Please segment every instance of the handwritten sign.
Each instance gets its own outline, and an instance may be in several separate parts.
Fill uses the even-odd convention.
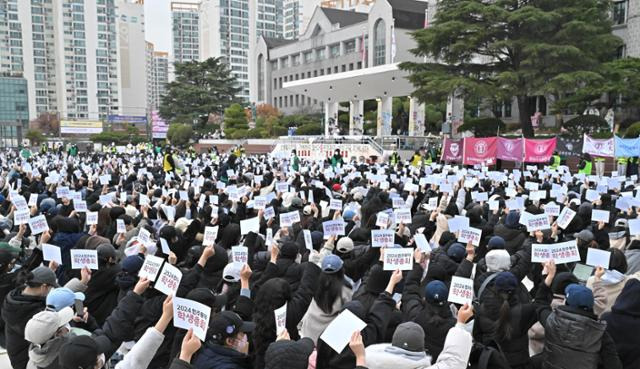
[[[201,341],[205,341],[211,314],[211,307],[195,301],[177,297],[173,297],[173,321],[175,327],[187,330],[192,328],[194,333]]]
[[[557,264],[561,264],[579,261],[580,257],[577,246],[576,240],[566,242],[553,244],[532,244],[532,256],[531,261],[534,263],[542,263],[552,259]]]
[[[275,310],[274,309],[274,314],[276,326],[276,335],[280,335],[286,328],[287,303],[286,302],[283,306]]]
[[[596,267],[601,267],[605,269],[609,269],[610,258],[611,252],[594,248],[589,248],[587,253],[586,264]]]
[[[557,225],[562,229],[566,229],[573,219],[576,214],[576,212],[572,210],[568,207],[564,207],[562,211],[558,217],[557,221]]]
[[[323,222],[323,232],[325,236],[338,236],[345,235],[345,225],[346,225],[344,221],[339,219],[340,220],[336,220],[328,221]]]
[[[482,230],[477,228],[471,227],[467,227],[469,228],[464,228],[460,230],[460,234],[458,238],[458,241],[464,244],[471,242],[475,246],[479,246],[481,238]]]
[[[473,283],[472,279],[453,276],[451,282],[447,301],[462,305],[467,304],[471,304],[474,294]]]
[[[182,276],[181,271],[177,268],[173,266],[168,263],[165,263],[160,274],[157,279],[156,283],[154,284],[154,288],[166,295],[175,295],[181,280]]]
[[[146,278],[154,282],[155,281],[164,261],[162,258],[151,255],[147,255],[141,268],[138,275],[141,278]]]
[[[48,224],[45,216],[44,215],[40,215],[29,219],[28,223],[31,231],[31,234],[34,235],[40,234],[44,232],[49,230]]]
[[[293,211],[289,212],[280,214],[280,226],[283,227],[288,227],[298,222],[300,222],[300,215],[298,211]]]
[[[219,226],[207,226],[209,227],[205,227],[205,231],[203,239],[203,245],[206,246],[211,246],[215,244],[215,241],[217,237]]]
[[[70,251],[71,263],[72,269],[81,269],[86,266],[88,269],[98,270],[98,259],[97,250],[71,249]]]
[[[98,223],[98,212],[89,212],[89,210],[86,214],[86,219],[87,225],[97,225]]]
[[[394,271],[398,269],[403,270],[411,270],[413,267],[413,249],[409,248],[393,248],[389,249],[384,249],[384,259],[383,270],[390,270]]]
[[[371,230],[371,237],[372,243],[371,247],[377,248],[382,247],[393,247],[395,238],[394,231],[385,229],[379,230]]]
[[[232,261],[235,263],[240,264],[244,264],[248,263],[248,247],[244,246],[233,246],[231,249],[231,253]]]
[[[536,215],[530,215],[526,220],[527,231],[530,232],[539,230],[550,229],[549,216],[546,214],[538,214]]]
[[[43,258],[44,260],[49,261],[54,261],[60,265],[62,264],[61,251],[60,247],[54,245],[48,244],[43,244],[42,246]]]

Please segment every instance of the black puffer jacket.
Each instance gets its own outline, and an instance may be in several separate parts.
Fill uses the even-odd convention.
[[[515,228],[510,228],[503,224],[497,224],[494,229],[494,235],[499,236],[503,238],[505,242],[505,248],[511,256],[521,249],[524,242],[527,238],[527,236],[522,230]]]
[[[6,348],[11,364],[14,369],[25,369],[29,360],[28,356],[29,342],[24,339],[24,330],[27,322],[37,313],[45,309],[46,297],[42,296],[29,296],[22,293],[22,286],[11,291],[6,297],[2,307],[2,317],[5,323]]]
[[[607,325],[606,331],[611,336],[614,341],[624,369],[640,368],[640,335],[637,334],[640,330],[640,281],[636,279],[631,279],[626,284],[617,299],[610,312],[604,313],[601,320],[606,321]]]

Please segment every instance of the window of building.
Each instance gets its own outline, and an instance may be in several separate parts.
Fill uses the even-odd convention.
[[[626,57],[626,45],[621,45],[616,49],[616,53],[615,58],[617,59],[621,59]]]
[[[341,68],[341,71],[344,72],[346,71],[346,66],[344,63]]]
[[[385,23],[383,19],[378,19],[375,24],[374,29],[374,66],[386,64],[386,42],[385,38],[386,36]]]
[[[340,56],[340,44],[334,44],[330,46],[330,56],[331,58],[335,58]]]
[[[325,49],[324,47],[316,50],[316,60],[324,60],[325,58]]]
[[[614,25],[621,25],[626,23],[627,21],[628,0],[621,1],[614,1],[613,6],[612,15]]]
[[[296,54],[292,56],[292,66],[296,66],[300,65],[300,55],[298,54]]]
[[[339,68],[340,67],[336,66],[334,68],[334,73],[338,73],[339,72]]]
[[[304,59],[304,63],[307,64],[313,62],[313,53],[312,51],[308,51],[303,54]]]
[[[354,69],[354,65],[353,63],[349,63],[349,71],[355,70]]]
[[[345,54],[348,54],[356,52],[356,40],[354,39],[345,42]]]
[[[281,68],[287,68],[289,66],[288,63],[288,57],[284,57],[280,59],[280,62]]]

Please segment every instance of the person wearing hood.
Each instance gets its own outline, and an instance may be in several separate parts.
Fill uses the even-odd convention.
[[[640,329],[640,280],[634,279],[630,279],[625,285],[612,307],[611,311],[603,314],[601,319],[607,323],[606,331],[612,338],[616,345],[618,353],[624,369],[629,369],[640,368],[640,352],[637,347],[640,347],[640,337],[637,333]]]
[[[437,280],[430,281],[424,289],[424,294],[421,290],[420,283],[423,273],[423,269],[420,264],[422,260],[422,253],[417,252],[414,254],[415,260],[413,270],[407,275],[403,292],[401,308],[405,320],[412,321],[418,324],[424,332],[428,332],[423,343],[425,350],[433,360],[437,360],[444,346],[447,333],[455,324],[455,320],[447,303],[449,289],[444,282]]]
[[[116,282],[119,288],[119,291],[117,301],[119,301],[134,287],[138,280],[138,273],[144,262],[142,254],[128,256],[121,261],[121,270],[116,277]]]
[[[623,252],[617,249],[609,249],[610,253],[609,270],[605,270],[601,267],[597,267],[595,273],[587,281],[586,286],[592,290],[595,297],[594,312],[599,318],[604,313],[610,311],[618,296],[621,292],[627,282],[632,279],[640,279],[640,272],[630,275],[625,274],[627,271],[627,264],[625,256]]]
[[[425,332],[421,326],[413,322],[408,322],[401,324],[395,329],[391,343],[384,343],[367,346],[365,350],[365,359],[366,365],[362,368],[375,369],[386,369],[390,368],[401,369],[456,369],[465,368],[471,352],[472,344],[472,337],[464,327],[467,320],[473,316],[473,308],[466,304],[458,312],[456,325],[449,330],[445,340],[444,347],[437,360],[432,361],[432,357],[425,353]]]
[[[627,261],[628,266],[626,274],[633,274],[640,271],[640,240],[636,235],[630,242],[625,252],[625,257]]]
[[[62,346],[68,339],[70,335],[70,327],[69,325],[75,314],[71,307],[66,307],[58,311],[54,311],[48,310],[37,313],[28,321],[25,327],[25,339],[31,343],[29,350],[29,360],[27,365],[27,369],[56,369],[60,367],[58,361],[58,352]]]
[[[309,357],[313,352],[315,347],[312,340],[308,338],[303,338],[297,341],[290,340],[288,333],[285,329],[275,342],[270,344],[265,354],[265,369],[307,369],[309,366]]]
[[[13,369],[23,369],[27,367],[29,342],[25,340],[24,330],[29,319],[37,313],[45,309],[46,303],[46,297],[52,289],[58,287],[58,283],[54,271],[47,267],[41,266],[28,273],[25,285],[12,290],[6,297],[2,307],[2,317],[5,323],[6,348]],[[90,272],[86,268],[82,270],[82,280],[73,279],[64,286],[75,292],[81,292],[86,289],[91,277]]]
[[[503,222],[496,225],[494,229],[494,235],[501,237],[504,243],[504,248],[512,255],[522,248],[522,246],[527,238],[526,234],[523,230],[519,223],[520,214],[515,210],[511,210],[504,218]]]
[[[606,330],[607,323],[599,320],[593,312],[594,300],[593,293],[587,287],[577,284],[569,284],[565,290],[566,301],[564,305],[552,310],[548,303],[551,299],[551,291],[547,283],[540,284],[536,300],[545,301],[538,310],[539,320],[545,331],[545,343],[542,355],[542,368],[567,369],[579,368],[584,369],[622,369],[622,365],[616,349],[615,343]]]
[[[116,282],[116,276],[121,272],[121,265],[116,262],[116,250],[112,245],[107,243],[97,247],[98,263],[99,269],[93,272],[91,280],[85,293],[85,304],[89,312],[96,320],[98,325],[102,325],[111,312],[117,305],[119,290],[118,284]]]

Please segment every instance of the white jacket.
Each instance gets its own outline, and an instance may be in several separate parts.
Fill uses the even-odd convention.
[[[131,350],[124,356],[123,360],[116,364],[115,369],[134,369],[147,368],[164,340],[164,335],[155,329],[155,327],[149,327],[142,337],[137,341]]]
[[[423,369],[427,368],[432,369],[466,369],[472,346],[472,337],[466,330],[458,325],[450,329],[445,340],[444,347],[435,364],[431,365],[431,357],[428,355],[421,356],[396,347],[393,347],[388,343],[372,345],[366,348],[366,361],[368,369]]]

